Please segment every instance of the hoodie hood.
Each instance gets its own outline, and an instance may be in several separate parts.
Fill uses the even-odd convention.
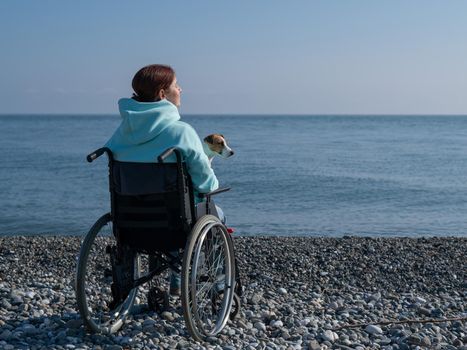
[[[123,162],[137,162],[150,163],[157,162],[157,157],[170,147],[176,147],[181,151],[189,173],[192,179],[194,190],[203,193],[208,193],[218,188],[218,181],[203,150],[201,141],[195,130],[188,124],[181,122],[177,107],[167,100],[148,103],[142,103],[128,98],[119,100],[119,109],[123,121],[105,145],[112,151],[115,160]],[[168,163],[177,161],[172,154],[166,161]]]
[[[178,121],[180,117],[177,107],[167,100],[163,100],[155,102],[139,102],[130,98],[124,98],[119,100],[118,104],[120,113],[123,120],[120,126],[114,136],[118,138],[119,143],[123,143],[129,145],[143,144],[155,138],[166,128],[173,123]]]

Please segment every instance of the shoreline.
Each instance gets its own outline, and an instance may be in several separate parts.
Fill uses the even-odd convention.
[[[302,239],[300,238],[311,239],[347,239],[351,238],[390,239],[432,239],[437,238],[444,239],[442,238],[455,239],[467,239],[467,233],[452,233],[447,235],[427,234],[391,234],[387,233],[381,234],[350,234],[346,233],[340,234],[298,234],[288,235],[266,234],[241,234],[235,231],[233,236],[237,238],[283,238]],[[79,238],[83,239],[89,230],[81,233],[67,233],[67,234],[43,232],[43,233],[0,233],[0,239],[5,238],[23,237],[28,238],[39,238],[43,237],[50,238]]]
[[[144,303],[116,335],[108,337],[85,332],[76,309],[73,285],[76,260],[82,236],[0,236],[0,349],[144,349],[171,349],[183,344],[184,348],[201,349],[337,349],[467,349],[467,237],[371,237],[349,236],[338,237],[266,236],[233,236],[241,276],[245,291],[242,297],[242,307],[239,317],[228,325],[219,337],[207,343],[192,342],[183,324],[183,316],[178,300],[172,300],[171,310],[161,317],[155,313],[144,309]]]

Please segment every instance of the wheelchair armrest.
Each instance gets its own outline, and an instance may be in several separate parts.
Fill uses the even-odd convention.
[[[99,149],[93,152],[86,157],[87,161],[91,163],[92,162],[99,157],[104,153],[108,153],[107,154],[110,159],[113,159],[113,155],[110,149],[106,147],[102,147],[104,148],[99,148]]]
[[[228,191],[232,188],[229,187],[225,187],[227,188],[220,188],[216,190],[212,191],[208,193],[201,193],[199,194],[200,198],[206,198],[208,203],[210,201],[210,197],[214,195]]]

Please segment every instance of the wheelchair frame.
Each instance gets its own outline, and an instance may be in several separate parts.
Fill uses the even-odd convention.
[[[166,170],[174,167],[173,163],[164,163],[165,159],[174,153],[176,157],[176,187],[171,190],[178,193],[179,227],[178,249],[183,242],[184,248],[183,259],[172,254],[170,245],[160,248],[150,241],[144,239],[158,237],[160,243],[168,240],[151,232],[144,232],[137,244],[130,240],[129,232],[136,235],[138,228],[137,222],[131,221],[128,228],[123,228],[128,222],[120,219],[119,208],[120,197],[141,198],[133,194],[123,196],[116,188],[114,168],[118,162],[114,160],[111,150],[107,148],[100,148],[86,157],[89,163],[106,153],[108,158],[111,211],[97,220],[83,240],[80,251],[76,274],[76,293],[78,308],[85,325],[92,331],[111,335],[119,330],[130,313],[140,286],[151,281],[169,268],[181,274],[181,300],[186,327],[193,338],[202,341],[208,337],[217,335],[225,326],[228,320],[236,316],[240,307],[240,296],[242,291],[232,239],[224,224],[217,218],[212,196],[229,190],[231,188],[222,188],[204,195],[206,200],[195,207],[191,180],[179,150],[171,147],[157,157],[158,163],[141,163],[144,164],[157,164],[165,175]],[[154,288],[149,291],[148,300],[149,306],[159,312],[164,310],[168,304],[168,293],[160,288]],[[157,210],[151,207],[139,209],[126,205],[125,210],[129,212],[143,211],[149,217],[156,216]],[[150,229],[158,226],[159,222],[149,221],[143,225],[149,225]],[[144,254],[149,256],[143,273],[144,262],[142,258]],[[129,163],[119,162],[124,165]],[[164,202],[164,206],[170,205]]]

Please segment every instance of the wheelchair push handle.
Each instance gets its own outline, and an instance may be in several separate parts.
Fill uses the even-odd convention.
[[[174,147],[171,147],[166,150],[157,157],[157,159],[159,163],[163,163],[167,157],[168,157],[173,153],[175,153],[177,158],[177,162],[181,162],[182,159],[180,150]]]
[[[86,157],[87,161],[90,163],[92,162],[103,154],[106,153],[108,154],[109,158],[112,158],[112,152],[107,147],[103,147],[103,148],[98,149],[90,154]]]

